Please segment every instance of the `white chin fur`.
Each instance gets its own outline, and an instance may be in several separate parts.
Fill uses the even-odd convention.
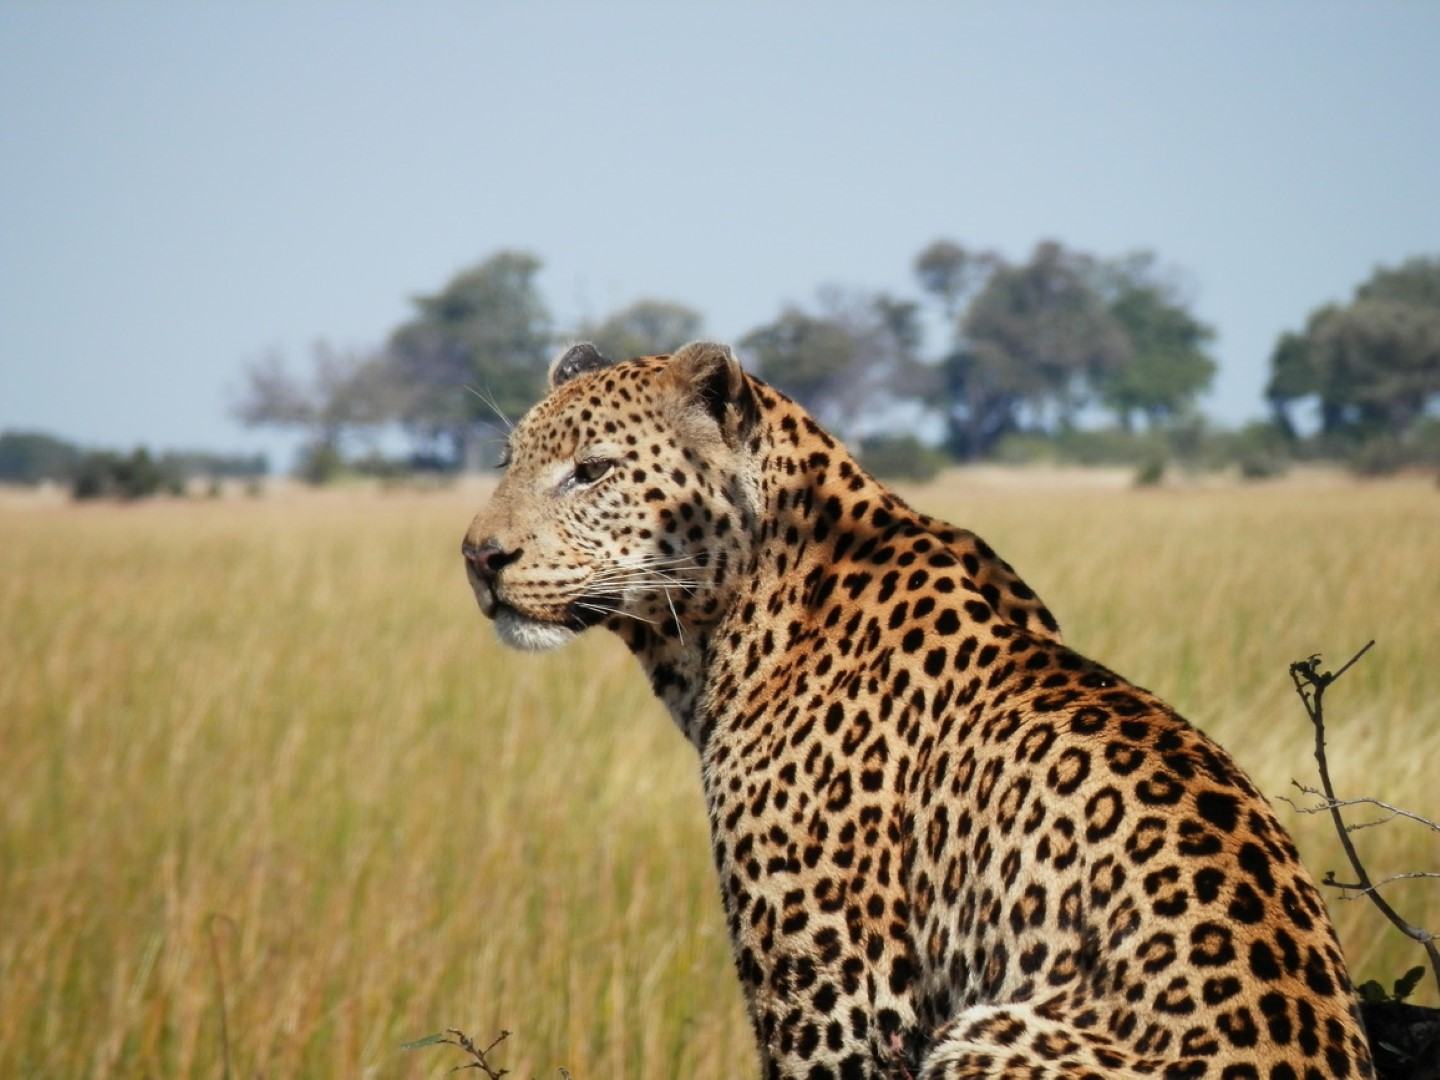
[[[565,645],[577,636],[575,631],[560,625],[533,620],[507,607],[500,607],[495,616],[496,632],[502,643],[510,647],[527,651],[545,651]]]

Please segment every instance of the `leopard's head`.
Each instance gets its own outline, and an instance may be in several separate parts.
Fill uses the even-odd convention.
[[[758,497],[750,434],[758,416],[754,388],[728,347],[696,342],[672,354],[610,363],[590,345],[573,345],[551,364],[548,394],[516,424],[508,439],[505,473],[487,506],[473,519],[462,544],[467,573],[480,606],[506,645],[533,650],[557,647],[596,624],[682,638],[687,628],[715,619],[725,603],[730,583],[749,558]]]

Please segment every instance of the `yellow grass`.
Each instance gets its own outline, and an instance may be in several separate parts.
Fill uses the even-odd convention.
[[[534,657],[502,652],[476,611],[459,566],[458,542],[478,495],[347,494],[128,507],[0,506],[0,1076],[221,1076],[226,1045],[234,1076],[432,1076],[462,1059],[447,1047],[400,1052],[399,1044],[453,1024],[481,1038],[512,1028],[499,1060],[524,1078],[569,1066],[578,1078],[748,1075],[754,1062],[719,911],[693,758],[618,644],[598,634],[563,652]],[[1440,809],[1440,492],[1420,481],[1172,492],[995,487],[951,476],[911,499],[988,537],[1052,604],[1073,644],[1160,693],[1229,747],[1271,794],[1313,774],[1307,725],[1286,679],[1287,662],[1319,649],[1336,664],[1372,635],[1379,648],[1330,693],[1335,779],[1345,793],[1374,792],[1433,815]],[[1392,977],[1419,959],[1363,902],[1330,902],[1357,977]],[[1417,827],[1395,823],[1358,834],[1375,871],[1440,870],[1440,843]],[[1279,808],[1315,871],[1343,866],[1327,822]],[[1400,908],[1440,929],[1440,887],[1422,882],[1389,890]]]

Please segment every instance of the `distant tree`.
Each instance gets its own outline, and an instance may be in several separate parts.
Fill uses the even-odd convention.
[[[1050,241],[1038,245],[1028,260],[1020,264],[996,263],[957,321],[954,347],[941,363],[951,447],[961,457],[985,456],[999,438],[1019,427],[1022,410],[1028,410],[1034,423],[1042,423],[1052,414],[1062,429],[1070,427],[1092,384],[1128,360],[1131,346],[1123,328],[1095,287],[1095,260]]]
[[[265,426],[298,431],[307,436],[306,459],[341,462],[346,439],[377,430],[397,415],[404,401],[388,358],[371,354],[339,352],[321,340],[313,347],[308,378],[292,373],[281,354],[269,352],[244,368],[244,385],[232,411],[247,426]],[[306,469],[313,480],[320,474]]]
[[[184,480],[178,471],[154,458],[145,447],[139,447],[127,456],[108,451],[87,452],[76,466],[71,490],[75,499],[105,498],[140,499],[164,492],[178,495],[184,493]]]
[[[1412,305],[1428,310],[1440,309],[1440,256],[1414,257],[1394,268],[1378,267],[1367,281],[1358,286],[1356,293],[1357,300],[1383,300]]]
[[[1272,354],[1272,374],[1266,392],[1278,419],[1290,427],[1289,409],[1295,402],[1312,397],[1318,402],[1322,433],[1362,440],[1405,434],[1440,403],[1440,258],[1414,258],[1394,268],[1378,268],[1346,304],[1328,304],[1311,313],[1303,332],[1282,334]]]
[[[1426,411],[1440,393],[1440,308],[1395,300],[1362,298],[1316,322],[1307,344],[1307,352],[1321,389],[1321,399],[1338,406],[1342,425],[1361,435],[1406,432]]]
[[[823,314],[812,314],[792,305],[784,308],[776,319],[751,331],[740,339],[739,346],[753,357],[755,372],[790,395],[827,422],[842,423],[858,405],[859,387],[864,378],[864,359],[861,346],[838,321]]]
[[[0,482],[23,484],[34,484],[46,481],[60,481],[70,479],[81,457],[81,450],[74,444],[41,432],[6,431],[0,434]]]
[[[269,470],[268,460],[263,453],[250,455],[217,453],[206,451],[181,450],[164,452],[159,459],[160,465],[188,479],[196,477],[221,478],[254,478],[266,475]]]
[[[942,451],[923,442],[912,433],[878,434],[865,437],[860,442],[859,455],[862,465],[872,474],[883,479],[925,482],[934,478],[952,460]]]
[[[902,359],[919,359],[924,343],[924,332],[920,320],[920,306],[912,301],[897,299],[886,294],[878,294],[873,299],[874,313],[888,338],[893,352]]]
[[[1000,256],[990,251],[972,251],[951,240],[940,239],[933,242],[916,256],[912,267],[923,290],[940,304],[948,321],[953,322],[959,317],[966,301],[1004,262]]]
[[[393,333],[388,349],[392,371],[410,392],[401,415],[415,434],[447,442],[456,463],[469,468],[479,464],[481,434],[497,425],[496,411],[514,419],[542,395],[551,342],[550,316],[534,280],[542,264],[533,254],[504,250],[455,276],[439,293],[415,298],[416,315]]]
[[[1179,290],[1158,273],[1153,255],[1144,253],[1100,264],[1097,285],[1108,304],[1108,310],[1128,338],[1128,355],[1119,363],[1103,366],[1096,372],[1095,381],[1100,400],[1114,412],[1122,428],[1131,431],[1133,414],[1142,414],[1153,429],[1188,411],[1213,378],[1217,365],[1205,349],[1213,337],[1212,329],[1194,317],[1179,295]]]
[[[822,289],[816,311],[809,311],[788,304],[774,321],[752,330],[738,342],[749,355],[758,374],[796,399],[845,438],[853,434],[858,419],[885,397],[900,398],[917,377],[918,363],[914,355],[919,333],[914,306],[882,295],[849,292],[834,287]]]
[[[612,314],[596,325],[584,327],[579,336],[593,343],[604,356],[614,360],[622,360],[638,356],[669,353],[700,336],[703,320],[699,312],[680,303],[645,298]]]
[[[1281,336],[1271,354],[1271,375],[1266,387],[1265,396],[1270,405],[1276,427],[1290,439],[1294,439],[1297,433],[1290,410],[1291,404],[1318,392],[1318,381],[1309,357],[1307,337],[1304,333],[1285,332]]]

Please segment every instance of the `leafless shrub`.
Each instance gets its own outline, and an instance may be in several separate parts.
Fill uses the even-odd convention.
[[[1341,799],[1335,793],[1327,761],[1324,692],[1375,645],[1372,640],[1335,672],[1322,671],[1319,654],[1290,664],[1290,675],[1314,730],[1314,752],[1320,779],[1319,789],[1292,779],[1291,784],[1309,800],[1304,805],[1281,795],[1281,799],[1303,814],[1329,813],[1352,871],[1353,880],[1340,880],[1333,869],[1325,872],[1322,883],[1340,890],[1341,900],[1367,897],[1393,926],[1423,947],[1440,988],[1440,955],[1436,931],[1409,922],[1381,895],[1383,887],[1399,880],[1440,879],[1440,871],[1402,871],[1375,879],[1367,870],[1352,839],[1355,832],[1397,821],[1416,824],[1440,834],[1440,823],[1370,795]],[[1405,1002],[1424,974],[1424,966],[1415,966],[1395,980],[1390,991],[1373,979],[1357,987],[1379,1080],[1440,1080],[1440,1010],[1420,1008]],[[1343,811],[1358,805],[1374,809],[1380,814],[1368,820],[1347,824]]]

